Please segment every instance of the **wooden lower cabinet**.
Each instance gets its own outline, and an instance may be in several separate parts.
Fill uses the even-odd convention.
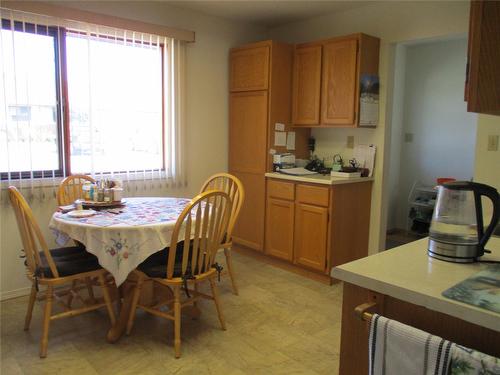
[[[368,346],[369,330],[368,323],[362,320],[354,313],[354,309],[361,304],[375,301],[376,305],[373,311],[384,316],[444,338],[464,346],[472,348],[496,357],[500,357],[500,333],[465,321],[457,318],[379,293],[348,283],[344,283],[343,292],[341,338],[339,375],[368,374]]]
[[[265,254],[285,261],[291,267],[317,275],[331,283],[330,270],[332,266],[348,262],[366,256],[368,252],[368,239],[372,181],[328,186],[330,185],[289,181],[277,178],[267,178],[266,187]]]
[[[301,203],[297,203],[295,211],[295,220],[294,261],[295,263],[320,271],[324,271],[326,267],[327,241],[328,223],[328,208],[315,206]]]
[[[281,199],[269,198],[268,197],[266,211],[266,244],[265,248],[267,254],[283,259],[291,261],[293,258],[293,241],[294,219],[294,202]]]
[[[245,191],[245,200],[241,209],[240,214],[233,231],[233,241],[237,243],[258,251],[262,251],[264,247],[264,228],[265,206],[265,178],[263,174],[243,173],[235,171],[229,171],[242,181]]]

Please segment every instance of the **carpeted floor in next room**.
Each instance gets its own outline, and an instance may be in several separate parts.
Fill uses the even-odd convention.
[[[132,334],[124,337],[116,344],[106,343],[105,336],[110,324],[105,311],[92,312],[80,316],[52,321],[49,339],[48,357],[42,360],[37,356],[41,331],[42,305],[39,301],[35,308],[30,332],[23,331],[24,318],[27,304],[27,296],[1,302],[1,374],[79,374],[265,374],[338,374],[342,285],[327,286],[245,256],[235,253],[234,258],[239,280],[240,296],[235,296],[231,292],[228,280],[224,279],[219,285],[228,331],[221,331],[212,301],[201,301],[202,316],[196,321],[186,317],[182,319],[182,357],[176,361],[173,350],[173,324],[165,320],[139,311]]]

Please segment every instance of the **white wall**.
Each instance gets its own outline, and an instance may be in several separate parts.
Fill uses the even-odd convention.
[[[397,228],[397,217],[399,190],[399,182],[401,162],[401,155],[403,135],[403,123],[404,111],[405,89],[406,63],[407,54],[405,44],[398,44],[395,49],[394,54],[394,78],[391,120],[391,130],[387,142],[390,151],[388,156],[389,162],[387,197],[387,230]]]
[[[270,36],[275,39],[292,42],[303,42],[352,33],[361,32],[381,38],[380,61],[380,125],[375,129],[362,129],[350,130],[340,129],[314,130],[312,134],[316,136],[318,153],[329,153],[334,146],[344,144],[346,135],[355,134],[355,143],[374,143],[377,147],[376,173],[372,197],[372,203],[369,248],[369,253],[375,253],[384,248],[386,224],[386,201],[388,194],[383,189],[383,179],[388,177],[385,168],[389,156],[385,148],[387,139],[390,138],[390,122],[385,120],[392,115],[386,112],[386,106],[391,105],[392,97],[388,96],[388,90],[392,90],[393,56],[395,43],[399,42],[454,35],[466,33],[468,29],[469,1],[433,2],[392,2],[374,2],[366,6],[339,13],[323,15],[312,19],[271,29]]]
[[[158,185],[152,190],[139,188],[138,195],[148,195],[193,196],[207,177],[214,173],[227,170],[228,136],[228,48],[245,43],[265,39],[267,35],[265,29],[240,22],[232,22],[219,18],[176,8],[160,2],[114,2],[61,2],[61,5],[75,7],[86,10],[196,31],[196,42],[187,46],[187,87],[186,114],[188,158],[187,162],[188,186],[182,189],[168,189],[164,187],[160,189]],[[25,292],[25,288],[28,284],[22,263],[19,257],[20,241],[13,214],[7,200],[3,199],[0,205],[0,271],[0,298],[4,298]],[[45,237],[53,243],[53,237],[47,228],[50,217],[57,204],[53,198],[45,201],[34,199],[31,204],[41,227],[45,229]],[[54,194],[50,189],[47,194]]]
[[[467,105],[463,98],[464,78],[467,56],[467,38],[425,43],[408,46],[406,53],[406,64],[404,106],[402,134],[413,134],[412,142],[404,142],[400,151],[391,149],[400,155],[400,165],[397,188],[398,198],[396,228],[406,228],[408,209],[407,199],[414,181],[430,186],[435,185],[437,177],[452,177],[458,180],[470,180],[474,173],[474,152],[476,140],[476,132],[477,114],[467,112]],[[398,173],[391,168],[390,174]],[[397,128],[393,121],[393,131]]]
[[[474,181],[484,183],[494,187],[500,191],[500,150],[494,151],[488,151],[487,148],[488,136],[493,135],[500,136],[500,116],[480,115],[477,126],[476,144],[475,153],[475,160]]]
[[[477,129],[475,155],[474,181],[490,185],[494,187],[500,192],[500,150],[494,151],[488,151],[487,147],[489,135],[500,136],[500,116],[480,115],[478,120]],[[483,208],[485,215],[485,223],[488,223],[491,216],[492,206],[490,201],[484,198],[483,203]]]

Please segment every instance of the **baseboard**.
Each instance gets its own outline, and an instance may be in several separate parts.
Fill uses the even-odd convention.
[[[19,297],[29,295],[31,290],[31,287],[24,287],[26,288],[21,288],[9,291],[3,292],[0,293],[0,301],[4,301],[10,299]]]

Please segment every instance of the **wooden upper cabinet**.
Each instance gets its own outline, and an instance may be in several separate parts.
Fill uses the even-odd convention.
[[[323,47],[323,73],[321,99],[321,123],[328,125],[355,126],[356,111],[355,104],[358,102],[356,97],[358,80],[357,79],[357,39],[349,39],[345,40],[333,41],[326,43]]]
[[[292,122],[296,125],[319,125],[320,117],[321,67],[322,45],[316,45],[314,46],[296,48],[294,54],[293,77],[292,114]]]
[[[471,1],[469,32],[468,61],[468,68],[465,87],[465,99],[467,102],[467,111],[495,115],[500,115],[500,2],[496,1]]]
[[[234,49],[230,51],[230,91],[235,92],[244,91],[267,90],[269,86],[269,71],[270,47],[266,45],[252,48],[247,47]]]
[[[365,34],[360,33],[297,45],[295,50],[293,83],[292,122],[295,126],[310,127],[341,127],[376,126],[376,120],[360,122],[360,110],[368,110],[361,105],[360,94],[360,85],[362,77],[378,76],[379,54],[380,39]]]
[[[267,91],[254,91],[252,92],[230,93],[230,114],[229,137],[229,169],[233,171],[249,173],[266,173],[266,161],[268,110],[268,95]]]

